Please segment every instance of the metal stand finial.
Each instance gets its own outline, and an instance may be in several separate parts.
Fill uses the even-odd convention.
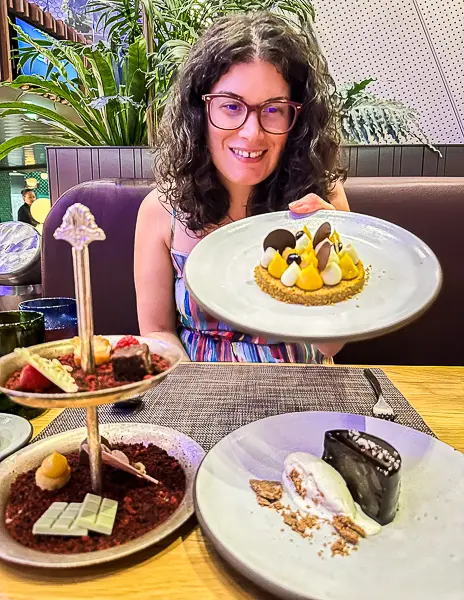
[[[94,217],[88,208],[80,203],[76,203],[68,208],[63,218],[62,224],[54,233],[54,239],[68,241],[72,247],[74,278],[78,319],[78,330],[81,348],[81,367],[85,374],[92,374],[95,370],[93,344],[93,337],[94,331],[90,274],[88,245],[94,241],[101,241],[106,239],[105,233],[96,225]],[[97,406],[86,408],[86,420],[87,426],[92,489],[95,494],[102,494],[102,470],[100,437],[99,432]]]

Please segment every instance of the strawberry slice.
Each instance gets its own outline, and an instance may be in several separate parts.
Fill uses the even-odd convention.
[[[27,363],[22,369],[20,375],[19,382],[19,386],[22,391],[33,392],[40,392],[50,387],[53,384],[49,380],[32,366]]]

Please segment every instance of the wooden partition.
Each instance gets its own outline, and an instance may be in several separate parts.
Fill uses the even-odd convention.
[[[60,195],[78,183],[105,178],[152,178],[154,158],[151,149],[136,147],[93,147],[71,148],[49,147],[47,151],[51,200],[55,202]],[[350,177],[373,176],[412,176],[437,177],[444,176],[453,177],[464,176],[464,145],[439,146],[442,157],[423,146],[351,146],[343,148],[343,160]]]
[[[403,176],[444,177],[464,177],[464,145],[442,145],[437,147],[442,156],[425,146],[417,145],[397,145],[375,146],[369,145],[367,146],[346,146],[343,151],[343,160],[348,170],[349,176],[365,177],[370,176],[393,177]]]

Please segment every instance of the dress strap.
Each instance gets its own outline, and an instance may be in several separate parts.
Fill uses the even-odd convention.
[[[173,248],[175,231],[176,219],[176,212],[174,208],[172,208],[171,217],[171,229],[170,246],[171,251]]]

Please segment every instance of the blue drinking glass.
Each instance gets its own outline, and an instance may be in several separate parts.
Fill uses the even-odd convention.
[[[56,297],[58,298],[42,298],[29,300],[21,302],[17,308],[21,311],[35,311],[43,314],[45,322],[45,342],[49,342],[64,339],[72,338],[78,335],[77,309],[76,300],[71,298]]]

